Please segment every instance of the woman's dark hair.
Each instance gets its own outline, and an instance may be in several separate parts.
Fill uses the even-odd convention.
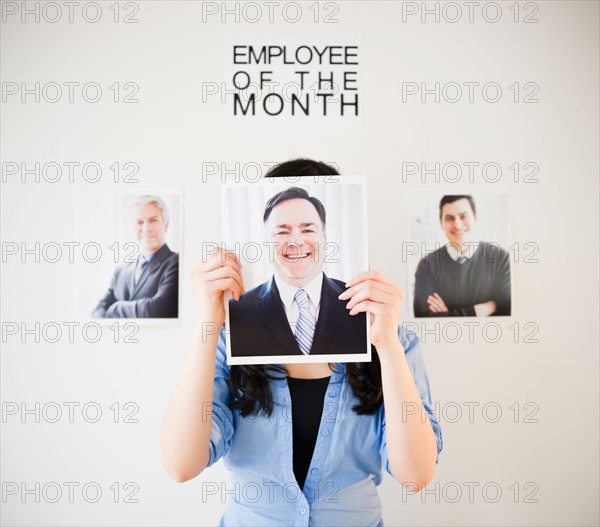
[[[264,176],[264,178],[280,178],[278,177],[291,178],[297,176],[339,175],[338,171],[334,166],[321,162],[306,158],[299,158],[275,165]]]
[[[230,367],[230,373],[227,382],[233,397],[230,407],[240,410],[242,416],[263,413],[270,416],[273,410],[273,399],[269,381],[285,379],[285,369],[279,365],[264,365],[242,366],[235,365]],[[359,403],[352,408],[358,414],[374,414],[383,402],[383,397],[380,362],[375,347],[372,346],[372,362],[346,364],[346,379]],[[274,167],[265,174],[265,178],[300,176],[339,175],[339,172],[333,166],[306,158],[301,158],[282,163]],[[322,221],[325,226],[324,207]],[[268,217],[265,210],[265,222]]]

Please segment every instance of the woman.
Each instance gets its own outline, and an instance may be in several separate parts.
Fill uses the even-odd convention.
[[[442,442],[439,425],[432,415],[428,382],[418,338],[397,328],[403,294],[392,282],[373,270],[355,276],[340,297],[352,316],[364,312],[370,312],[370,335],[373,346],[373,362],[360,364],[292,364],[269,366],[226,366],[225,331],[207,331],[207,328],[222,328],[225,320],[224,295],[229,290],[236,301],[245,293],[239,262],[234,254],[223,250],[195,268],[192,274],[199,311],[191,347],[164,420],[162,439],[163,461],[168,474],[179,483],[193,478],[222,457],[233,476],[228,489],[234,489],[221,525],[383,525],[376,487],[382,480],[382,468],[413,492],[421,489],[432,479]],[[265,177],[339,174],[333,167],[303,158],[275,166]]]

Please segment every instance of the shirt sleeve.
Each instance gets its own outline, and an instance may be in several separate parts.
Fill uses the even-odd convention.
[[[229,406],[231,399],[231,395],[227,383],[227,379],[229,375],[229,368],[227,364],[227,360],[225,334],[225,327],[223,326],[218,340],[213,391],[213,397],[211,410],[212,422],[210,440],[210,458],[207,466],[209,467],[215,463],[229,451],[234,432],[234,423],[233,414]]]
[[[107,307],[103,316],[106,318],[176,318],[178,315],[178,306],[179,256],[176,254],[170,257],[163,265],[156,292],[153,296],[134,300],[123,300],[115,301]]]
[[[495,288],[497,292],[495,300],[497,305],[496,311],[493,315],[500,316],[511,316],[511,286],[510,263],[510,256],[507,250],[498,248],[498,257],[499,261],[496,270],[497,272]]]
[[[114,294],[114,288],[115,280],[119,270],[117,269],[113,274],[109,288],[107,292],[104,296],[99,302],[93,311],[92,316],[94,318],[104,318],[107,310],[110,306],[116,302],[116,298]]]
[[[437,441],[437,452],[436,465],[439,459],[439,455],[443,447],[442,431],[439,422],[433,412],[429,383],[423,356],[422,346],[419,338],[415,333],[404,330],[400,327],[398,333],[401,342],[404,348],[407,361],[414,381],[422,402],[423,406],[431,424]],[[390,469],[387,452],[386,429],[386,420],[385,416],[384,405],[382,404],[380,409],[381,417],[381,439],[380,454],[383,468],[391,475],[393,475]]]
[[[415,282],[413,308],[415,317],[425,317],[429,316],[429,310],[427,302],[427,297],[435,292],[434,280],[430,266],[426,258],[423,258],[419,263],[415,275]]]
[[[427,301],[428,297],[437,291],[436,282],[431,262],[425,257],[419,263],[415,275],[415,282],[413,307],[415,317],[451,317],[476,316],[474,305],[457,308],[453,308],[446,312],[436,313],[429,311],[429,307]]]

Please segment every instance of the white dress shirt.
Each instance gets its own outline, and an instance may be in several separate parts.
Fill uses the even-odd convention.
[[[479,241],[474,243],[469,243],[464,253],[462,253],[451,243],[446,244],[446,248],[447,252],[451,258],[455,261],[464,256],[468,259],[472,258],[476,251],[479,245]]]
[[[299,289],[304,289],[308,296],[309,300],[309,304],[312,308],[317,322],[319,313],[321,293],[323,278],[323,273],[321,272],[316,277],[303,287],[299,288],[291,285],[274,275],[275,282],[279,291],[286,315],[289,322],[291,330],[295,335],[295,328],[299,315],[299,308],[297,304],[294,300],[296,293]]]

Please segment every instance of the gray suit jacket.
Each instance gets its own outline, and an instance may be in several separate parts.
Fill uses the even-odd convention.
[[[165,243],[154,255],[138,282],[134,286],[134,278],[136,263],[121,264],[117,268],[112,278],[111,284],[107,292],[97,305],[92,314],[93,318],[178,318],[178,281],[179,259],[178,254],[170,250]]]

